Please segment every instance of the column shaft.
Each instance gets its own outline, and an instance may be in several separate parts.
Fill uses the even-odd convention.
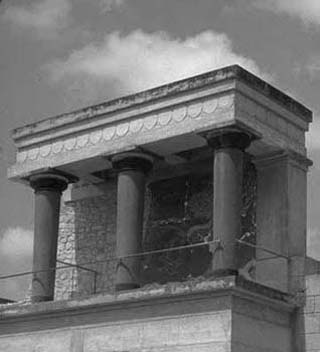
[[[119,173],[118,182],[117,229],[117,256],[120,257],[141,252],[142,231],[143,223],[145,175],[141,171],[128,170]],[[139,288],[140,266],[141,258],[135,257],[133,258],[122,258],[118,267],[116,285],[118,290],[127,289]]]
[[[233,274],[237,273],[236,240],[240,237],[241,225],[242,187],[244,149],[250,144],[250,137],[243,133],[232,132],[221,135],[209,140],[209,144],[214,148],[214,160],[213,181],[214,185],[213,214],[213,228],[214,240],[221,240],[221,245],[214,246],[212,266],[212,271],[217,274]]]
[[[30,177],[30,184],[35,190],[34,228],[33,276],[32,281],[32,301],[34,302],[54,300],[54,293],[55,271],[59,221],[61,193],[67,186],[68,180],[61,176],[57,176],[53,174],[43,174]]]
[[[223,243],[224,248],[222,253],[216,252],[213,258],[213,270],[236,270],[236,239],[239,238],[241,227],[241,220],[240,215],[242,203],[242,179],[243,157],[243,152],[237,149],[227,148],[229,149],[220,149],[215,151],[214,164],[214,207],[213,222],[215,239],[220,239]]]
[[[129,155],[121,156],[121,158],[113,162],[115,168],[118,169],[118,186],[117,209],[117,256],[120,258],[118,262],[116,276],[116,290],[124,290],[136,288],[140,286],[140,267],[141,257],[133,257],[129,258],[125,256],[141,252],[141,247],[143,227],[144,202],[145,188],[146,172],[152,167],[151,160]]]
[[[34,235],[33,271],[48,270],[55,267],[56,260],[57,242],[59,221],[60,203],[60,193],[49,191],[38,191],[35,196],[35,212]],[[32,295],[33,301],[42,301],[53,300],[54,291],[55,269],[47,272],[39,272],[34,274],[32,285]]]

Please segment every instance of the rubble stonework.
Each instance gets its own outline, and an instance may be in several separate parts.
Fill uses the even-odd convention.
[[[108,184],[108,193],[102,196],[91,197],[74,201],[67,202],[62,206],[60,220],[58,251],[57,259],[62,261],[80,265],[97,271],[96,292],[110,291],[113,287],[115,266],[115,261],[111,259],[115,255],[116,233],[116,185],[113,181]],[[56,284],[55,299],[64,299],[79,295],[92,294],[94,289],[94,274],[85,270],[77,268],[69,268],[56,271]]]
[[[162,249],[202,242],[212,237],[212,200],[213,194],[212,173],[198,176],[187,175],[150,184],[147,188],[145,200],[145,213],[143,251]],[[98,271],[96,292],[112,292],[114,288],[114,280],[116,261],[111,259],[115,257],[116,233],[116,181],[106,181],[105,195],[90,197],[64,203],[61,209],[57,259],[64,262],[81,265]],[[184,280],[204,274],[208,268],[211,260],[210,250],[206,246],[197,248],[168,253],[150,255],[143,258],[142,263],[142,284],[149,284],[153,282],[162,283],[171,281]],[[57,270],[56,279],[55,299],[67,299],[74,296],[92,294],[94,289],[94,273],[71,267]],[[248,233],[252,235],[246,239],[255,244],[256,171],[248,156],[244,166],[243,207],[241,214],[242,224],[242,234]],[[254,257],[254,250],[245,246],[240,246],[239,265],[243,266]]]

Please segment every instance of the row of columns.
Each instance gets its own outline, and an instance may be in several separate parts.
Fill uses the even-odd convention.
[[[247,134],[239,132],[230,132],[221,135],[208,137],[208,143],[214,150],[214,168],[213,172],[214,194],[213,231],[215,238],[220,240],[225,246],[224,251],[217,251],[213,257],[212,270],[218,274],[228,274],[237,272],[235,251],[236,239],[240,231],[240,216],[242,197],[242,175],[244,151],[250,144],[250,138]],[[116,290],[125,290],[139,287],[140,267],[140,258],[135,255],[141,251],[143,224],[144,200],[146,177],[152,166],[152,159],[147,155],[140,153],[124,153],[113,158],[113,167],[118,171],[117,216],[117,255],[119,259],[116,272]],[[55,172],[51,172],[30,176],[30,184],[35,192],[35,227],[32,292],[32,302],[53,300],[60,205],[61,194],[73,180],[67,175]]]

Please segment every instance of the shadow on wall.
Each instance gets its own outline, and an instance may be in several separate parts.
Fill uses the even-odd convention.
[[[145,225],[144,244],[144,251],[156,250],[210,241],[213,237],[212,235],[213,191],[212,172],[208,172],[202,175],[193,174],[177,177],[153,183],[149,187],[148,213]],[[191,248],[151,255],[144,257],[143,264],[143,284],[148,284],[153,282],[162,283],[170,281],[182,281],[192,277],[204,275],[211,267],[212,254],[209,250],[209,246]],[[256,193],[256,173],[255,168],[248,157],[244,166],[243,205],[241,216],[242,226],[240,237],[245,233],[251,234],[246,240],[255,245],[256,224],[255,219]],[[238,244],[239,267],[242,267],[254,257],[255,249]]]
[[[64,299],[81,295],[89,295],[95,292],[113,292],[116,266],[116,209],[117,187],[115,178],[107,181],[108,188],[105,195],[68,202],[62,206],[61,213],[58,252],[58,260],[77,264],[98,271],[95,284],[94,279],[94,273],[78,268],[70,268],[58,270],[56,274],[56,292],[55,299]],[[163,249],[209,241],[212,237],[213,190],[212,171],[200,175],[196,173],[155,182],[148,185],[145,200],[145,214],[143,244],[143,251],[149,251]],[[182,281],[205,274],[210,267],[212,255],[207,246],[203,246],[156,254],[142,256],[141,276],[143,285],[153,283],[164,283],[170,281]],[[242,231],[239,237],[246,232],[251,234],[247,240],[255,244],[256,171],[249,158],[245,163],[244,172],[242,222]],[[243,266],[255,256],[255,249],[245,246],[239,245],[239,267]],[[207,170],[212,170],[210,163]]]

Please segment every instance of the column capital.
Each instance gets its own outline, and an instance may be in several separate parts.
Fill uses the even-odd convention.
[[[112,158],[112,162],[113,168],[117,170],[118,171],[124,171],[133,170],[140,171],[144,173],[148,173],[152,168],[153,164],[153,158],[147,154],[134,152],[130,152],[126,153],[123,153],[116,155]]]
[[[77,178],[71,175],[62,172],[52,171],[48,171],[29,176],[29,180],[30,186],[37,192],[46,190],[61,193],[66,189],[69,183],[76,182]]]
[[[243,132],[229,131],[228,133],[227,131],[219,134],[208,134],[206,137],[208,143],[214,150],[225,148],[232,148],[239,149],[243,151],[250,145],[252,138],[250,134]]]

